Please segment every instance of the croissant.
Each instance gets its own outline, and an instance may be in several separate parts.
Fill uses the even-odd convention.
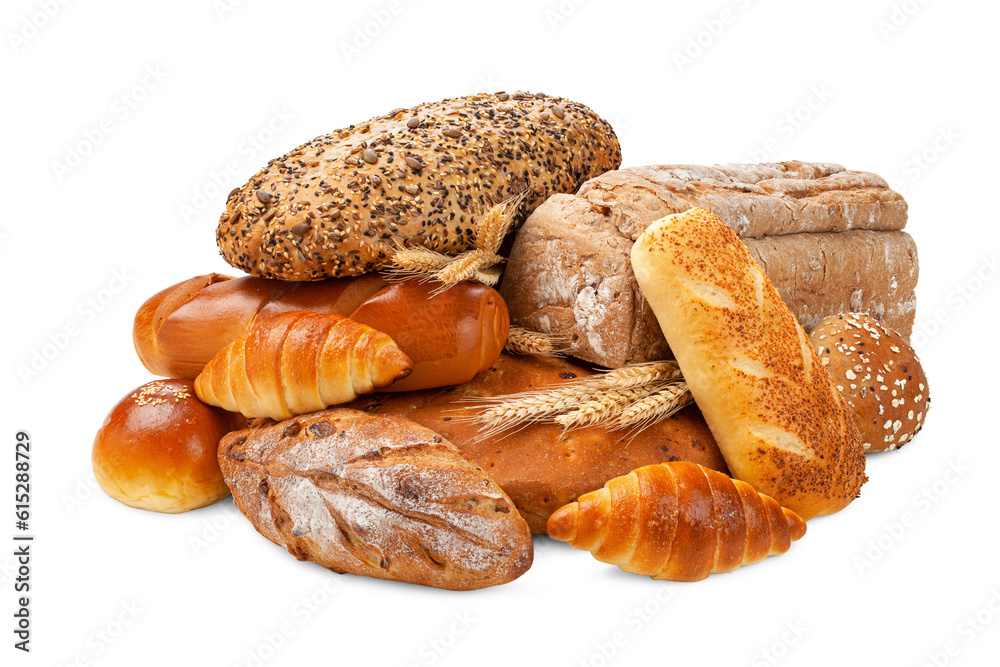
[[[354,400],[357,396],[388,385],[410,373],[412,366],[410,359],[387,334],[339,315],[292,311],[275,316],[257,325],[218,352],[195,379],[196,394],[203,402],[251,417],[268,417],[279,421]]]
[[[625,571],[675,581],[698,581],[715,572],[725,572],[784,552],[806,532],[805,522],[794,512],[781,506],[772,498],[758,493],[749,485],[698,464],[679,461],[647,466],[611,480],[601,489],[581,496],[577,501],[561,507],[549,518],[547,526],[550,537],[591,552],[598,560],[617,565]]]

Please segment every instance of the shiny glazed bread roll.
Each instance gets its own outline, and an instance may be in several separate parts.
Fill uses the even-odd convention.
[[[242,417],[202,403],[195,395],[193,384],[185,380],[156,380],[137,388],[114,406],[97,432],[92,451],[93,470],[99,485],[111,497],[131,507],[167,513],[179,513],[212,504],[228,496],[230,492],[224,481],[217,459],[218,443],[224,435],[245,425]]]
[[[170,286],[148,299],[135,315],[133,335],[136,352],[146,368],[156,375],[194,379],[215,355],[254,325],[293,310],[342,315],[387,333],[411,359],[414,369],[408,377],[390,387],[393,392],[446,386],[467,381],[496,360],[506,340],[510,324],[506,306],[496,290],[478,283],[463,282],[441,294],[430,296],[439,285],[411,280],[390,284],[375,273],[357,277],[302,283],[247,277],[235,279],[219,274],[207,274]]]

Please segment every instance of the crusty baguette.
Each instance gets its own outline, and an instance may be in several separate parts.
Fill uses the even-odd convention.
[[[463,418],[474,415],[479,406],[469,400],[553,387],[594,374],[590,366],[571,359],[513,355],[503,352],[491,367],[458,387],[392,394],[374,394],[363,396],[348,406],[373,413],[402,415],[444,436],[480,466],[507,492],[535,534],[545,534],[547,518],[554,510],[601,486],[608,480],[642,466],[673,460],[692,461],[726,473],[727,467],[701,414],[691,405],[673,416],[633,434],[597,426],[566,431],[558,425],[541,423],[526,424],[488,438],[480,438],[480,425]]]
[[[476,220],[489,207],[527,190],[520,220],[553,192],[574,192],[584,180],[620,165],[620,144],[609,124],[582,104],[542,94],[500,93],[450,99],[399,110],[317,138],[272,161],[243,186],[231,193],[217,230],[217,241],[226,262],[256,276],[289,280],[309,280],[356,275],[385,266],[397,244],[417,244],[446,253],[471,249],[476,233]]]
[[[467,381],[497,358],[507,339],[509,320],[505,302],[494,289],[478,283],[462,282],[442,294],[431,295],[438,285],[411,280],[389,284],[377,274],[313,282],[290,282],[247,277],[234,279],[218,273],[195,277],[165,289],[148,299],[139,309],[134,320],[133,341],[141,362],[154,374],[166,377],[194,379],[217,353],[253,326],[288,311],[305,311],[339,314],[388,334],[413,362],[410,375],[383,389],[390,391],[405,391],[452,385]]]
[[[411,373],[412,363],[387,334],[339,315],[294,311],[276,316],[256,325],[218,353],[195,380],[195,390],[202,401],[248,417],[265,417],[283,419],[348,402],[379,387],[384,387]]]
[[[513,325],[566,336],[568,354],[608,367],[667,358],[670,353],[653,313],[641,295],[628,262],[631,244],[648,225],[663,216],[699,206],[713,211],[738,232],[787,305],[807,330],[827,316],[844,311],[867,312],[906,337],[913,324],[918,267],[916,247],[910,236],[900,230],[906,221],[906,202],[873,174],[843,170],[838,165],[802,163],[759,165],[633,167],[606,173],[585,183],[577,195],[555,194],[534,211],[517,234],[499,291],[507,300]]]
[[[219,445],[219,463],[239,509],[263,536],[283,547],[300,560],[308,560],[335,571],[457,590],[468,590],[505,583],[523,574],[531,566],[533,550],[528,528],[499,487],[443,437],[404,418],[368,415],[347,409],[333,409],[278,423],[263,422],[251,429],[228,434]]]
[[[624,571],[674,581],[699,581],[713,573],[727,572],[787,551],[791,542],[799,539],[806,533],[806,524],[797,514],[780,506],[775,500],[756,491],[748,484],[691,462],[675,462],[646,466],[611,480],[603,488],[581,496],[578,500],[559,509],[548,520],[548,535],[576,548],[589,551],[599,560],[619,566]]]
[[[855,499],[864,480],[865,459],[860,437],[849,408],[818,359],[803,330],[735,233],[711,212],[698,208],[664,218],[649,226],[632,247],[631,264],[642,293],[649,302],[687,380],[689,388],[710,427],[734,477],[747,482],[806,519],[838,511]]]

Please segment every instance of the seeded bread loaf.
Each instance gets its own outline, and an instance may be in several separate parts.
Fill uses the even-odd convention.
[[[587,179],[620,166],[620,146],[611,126],[583,104],[542,94],[498,93],[451,99],[398,110],[315,139],[274,160],[229,197],[216,234],[223,257],[235,267],[260,277],[302,281],[356,275],[380,268],[397,244],[418,244],[447,254],[472,248],[477,218],[489,207],[527,189],[519,221],[553,193],[573,192]]]
[[[250,429],[228,434],[219,445],[219,463],[238,507],[260,533],[301,560],[308,560],[335,571],[456,590],[470,590],[509,582],[524,573],[532,564],[533,550],[529,530],[502,490],[440,435],[401,417],[367,415],[353,410],[332,409],[277,423],[264,421]]]
[[[500,289],[507,301],[513,325],[570,336],[569,354],[608,367],[663,358],[670,354],[654,315],[639,292],[627,257],[634,240],[653,220],[700,205],[713,211],[738,233],[801,324],[809,329],[826,316],[843,311],[867,312],[906,336],[914,323],[917,250],[910,236],[900,230],[906,222],[906,202],[873,173],[847,171],[838,165],[793,162],[758,165],[636,167],[609,172],[585,182],[577,195],[556,194],[535,210],[518,232]]]
[[[698,409],[691,405],[670,418],[641,430],[637,435],[596,426],[568,431],[557,425],[537,423],[520,426],[490,438],[478,439],[479,426],[458,417],[474,413],[475,405],[463,401],[556,386],[594,373],[587,365],[568,359],[516,356],[502,353],[493,366],[468,382],[449,389],[432,389],[416,392],[363,396],[348,406],[373,413],[402,415],[441,434],[481,467],[512,499],[534,534],[545,534],[548,515],[583,494],[601,488],[608,480],[643,466],[675,460],[691,461],[727,473],[724,460]]]

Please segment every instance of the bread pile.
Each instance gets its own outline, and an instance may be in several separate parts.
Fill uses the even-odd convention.
[[[402,109],[307,142],[268,165],[229,196],[216,233],[222,256],[249,276],[200,275],[155,293],[137,311],[132,335],[139,358],[160,379],[133,392],[112,410],[94,442],[93,463],[101,488],[126,505],[177,513],[207,505],[229,494],[259,532],[297,557],[336,571],[463,591],[502,584],[520,577],[533,563],[531,534],[547,534],[632,573],[690,582],[783,553],[805,533],[805,520],[849,505],[865,481],[864,452],[894,448],[911,440],[929,407],[926,380],[904,338],[913,320],[916,252],[904,226],[907,204],[877,176],[826,164],[788,163],[752,166],[619,168],[622,154],[612,128],[586,106],[560,98],[518,92],[471,96]],[[808,335],[803,327],[846,310],[854,311]]]

